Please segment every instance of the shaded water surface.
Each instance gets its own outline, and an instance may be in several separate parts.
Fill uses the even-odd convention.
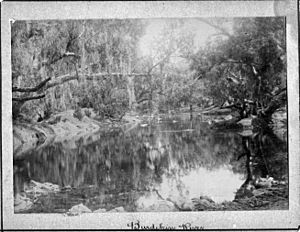
[[[243,136],[236,132],[219,132],[210,130],[207,123],[203,122],[196,118],[192,120],[182,117],[161,117],[154,120],[146,120],[133,129],[127,132],[117,129],[98,133],[76,141],[66,141],[62,143],[57,143],[29,152],[14,160],[14,194],[22,194],[31,180],[43,183],[48,182],[59,185],[63,189],[59,192],[40,197],[33,208],[27,212],[65,212],[76,204],[83,203],[92,210],[103,208],[107,210],[122,206],[127,211],[141,211],[156,198],[170,200],[178,205],[188,200],[202,196],[207,196],[217,203],[234,200],[236,193],[246,180],[248,175],[249,164],[244,156]],[[257,156],[251,164],[254,175],[264,176],[268,175],[278,179],[284,179],[287,175],[287,156],[285,143],[276,141],[276,149],[272,138],[262,144],[264,151],[263,156]],[[157,193],[154,197],[153,192]]]

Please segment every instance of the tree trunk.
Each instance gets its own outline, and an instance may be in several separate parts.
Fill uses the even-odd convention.
[[[136,99],[134,89],[134,76],[128,75],[127,78],[127,89],[129,100],[129,108],[131,111],[135,111],[136,107]]]
[[[240,116],[235,116],[237,117],[233,117],[232,119],[220,122],[216,122],[213,124],[212,124],[211,128],[214,129],[222,130],[233,129],[241,129],[243,126],[239,124],[236,123],[242,119]]]
[[[193,117],[193,106],[194,105],[190,104],[190,119],[194,118]]]

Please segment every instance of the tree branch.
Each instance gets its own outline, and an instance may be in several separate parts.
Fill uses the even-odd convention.
[[[80,55],[78,55],[73,52],[68,52],[68,51],[64,53],[63,56],[64,57],[71,57],[80,58]]]
[[[161,60],[155,64],[148,70],[148,74],[150,74],[154,68],[158,66],[160,64],[164,62],[169,58],[171,57],[171,55],[175,53],[178,49],[174,49],[173,51],[169,52],[169,54],[168,54]]]
[[[243,109],[241,108],[243,107],[236,105],[238,104],[232,104],[227,106],[223,106],[224,104],[224,102],[220,108],[222,109],[235,108],[239,110]]]
[[[12,92],[35,92],[39,90],[47,84],[47,81],[48,83],[51,79],[51,77],[48,78],[38,84],[37,86],[33,87],[24,88],[14,87],[12,88]]]
[[[245,64],[250,66],[253,71],[253,66],[257,65],[257,66],[260,64],[256,63],[252,62],[253,63],[247,62],[245,62],[241,60],[227,59],[228,60],[223,60],[222,63],[232,63]]]
[[[72,52],[70,52],[66,51],[66,52],[55,59],[48,63],[48,65],[51,65],[55,63],[64,58],[69,57],[74,57],[78,59],[79,57],[80,59],[80,56]]]
[[[40,99],[45,97],[46,95],[44,94],[39,95],[30,97],[13,97],[12,100],[13,101],[23,102],[31,100]]]
[[[287,94],[286,89],[281,90],[278,94],[274,95],[273,99],[271,100],[269,104],[263,111],[263,115],[268,116],[272,115],[272,114],[286,102],[287,98]]]
[[[58,77],[54,78],[56,79],[51,79],[51,77],[50,77],[46,79],[36,86],[35,87],[23,88],[13,87],[13,92],[35,92],[39,90],[43,87],[45,86],[45,89],[48,89],[58,85],[60,85],[66,82],[73,80],[78,80],[78,71],[74,74],[69,74]],[[80,75],[87,80],[92,80],[99,79],[108,78],[112,76],[128,76],[126,75],[135,76],[145,76],[150,74],[138,73],[125,74],[121,73],[94,73],[96,74],[86,75]],[[12,101],[19,102],[23,102],[31,100],[40,99],[45,97],[46,95],[44,94],[40,94],[42,95],[38,95],[29,97],[14,97],[13,96]]]
[[[168,55],[158,62],[151,67],[148,71],[149,75],[152,71],[152,70],[160,64],[166,61],[171,55],[172,54],[168,54]]]
[[[150,100],[150,98],[143,98],[141,99],[140,99],[136,101],[138,105],[139,104],[142,103],[142,102]]]
[[[57,85],[59,85],[72,80],[78,80],[78,76],[81,78],[85,78],[86,80],[90,80],[103,79],[108,78],[112,76],[133,76],[137,77],[146,76],[149,74],[145,73],[132,73],[128,74],[120,73],[105,73],[85,74],[78,74],[78,70],[76,70],[76,72],[72,74],[68,74],[64,75],[54,78],[49,77],[34,87],[23,88],[17,87],[13,87],[12,90],[14,92],[35,92],[39,90],[43,87],[45,86],[45,89],[48,89]]]
[[[212,23],[207,20],[203,18],[198,18],[198,20],[207,24],[212,27],[213,27],[219,31],[224,35],[228,36],[229,37],[233,37],[233,35],[231,35],[228,31],[221,27]]]
[[[90,81],[100,79],[105,79],[109,78],[113,76],[133,76],[137,77],[146,76],[149,74],[145,73],[132,73],[128,74],[120,73],[100,73],[86,74],[82,74],[76,75],[78,74],[78,70],[76,74],[76,72],[72,74],[68,74],[61,76],[57,77],[50,82],[46,85],[46,89],[48,89],[57,85],[59,85],[72,80],[78,80],[78,76],[80,80],[81,79],[89,80]]]

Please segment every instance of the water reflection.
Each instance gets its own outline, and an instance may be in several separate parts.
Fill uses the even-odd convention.
[[[188,174],[181,177],[178,182],[173,178],[169,178],[165,175],[163,176],[163,180],[158,188],[160,193],[166,199],[168,198],[174,201],[185,201],[188,199],[199,198],[199,196],[209,196],[214,202],[219,203],[225,201],[230,201],[234,200],[235,193],[239,188],[243,182],[244,175],[237,173],[235,173],[232,171],[230,166],[224,166],[212,171],[207,169],[203,167],[195,170],[191,170]]]
[[[237,191],[247,178],[247,171],[245,159],[239,155],[245,153],[242,136],[232,132],[214,132],[209,129],[207,124],[199,121],[195,118],[192,120],[172,117],[154,121],[149,120],[144,122],[138,127],[126,133],[121,130],[115,130],[103,132],[76,141],[52,144],[41,149],[32,151],[14,160],[14,190],[15,194],[23,192],[31,179],[40,182],[50,182],[63,187],[70,186],[74,188],[73,192],[58,193],[41,200],[39,208],[40,212],[60,212],[68,209],[77,203],[83,202],[93,210],[100,208],[110,209],[122,206],[128,211],[136,211],[140,201],[144,202],[154,196],[148,193],[154,191],[159,193],[160,198],[169,199],[178,204],[183,201],[201,196],[208,196],[216,202],[229,201],[233,200]],[[286,173],[286,168],[277,163],[276,165],[281,167],[282,173]]]

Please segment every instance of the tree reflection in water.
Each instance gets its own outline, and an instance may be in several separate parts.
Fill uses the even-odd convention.
[[[126,133],[118,129],[99,133],[88,138],[83,138],[75,142],[55,143],[41,149],[31,151],[19,157],[14,160],[14,194],[22,193],[31,179],[40,182],[51,182],[62,187],[71,186],[73,191],[54,194],[40,201],[39,209],[34,208],[31,212],[37,211],[44,212],[55,212],[59,209],[67,210],[75,204],[83,202],[93,210],[100,208],[110,209],[115,207],[122,206],[128,211],[136,211],[136,201],[151,190],[159,191],[164,198],[171,198],[175,201],[202,195],[208,195],[215,201],[234,200],[236,190],[254,181],[253,176],[263,176],[270,175],[277,179],[287,175],[286,148],[282,142],[275,141],[276,150],[274,145],[273,138],[266,134],[252,137],[242,137],[238,133],[228,132],[217,132],[211,131],[206,123],[201,122],[194,118],[192,122],[178,118],[165,118],[158,123],[150,122],[147,127],[138,127]],[[245,156],[239,157],[242,153]],[[277,149],[280,144],[281,149]]]
[[[260,187],[258,182],[262,179],[274,178],[278,181],[282,180],[287,181],[288,177],[287,176],[288,172],[287,170],[288,166],[287,151],[287,143],[279,138],[275,135],[271,128],[266,127],[262,130],[254,131],[255,133],[252,135],[242,137],[242,144],[245,151],[237,158],[239,159],[245,156],[245,163],[246,177],[245,181],[239,189],[234,199],[242,198],[248,195],[252,195],[252,190]]]

